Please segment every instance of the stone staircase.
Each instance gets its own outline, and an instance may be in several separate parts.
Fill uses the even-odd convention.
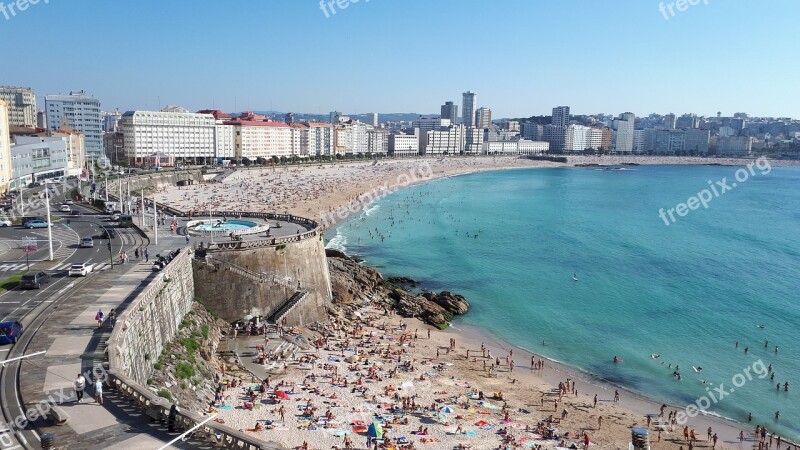
[[[267,319],[269,323],[280,324],[281,320],[287,316],[299,303],[307,297],[309,293],[306,291],[297,291]]]
[[[281,277],[274,273],[262,272],[259,273],[251,271],[235,264],[219,259],[207,255],[205,259],[208,265],[218,270],[227,270],[240,276],[248,279],[257,283],[265,283],[276,284],[291,289],[296,289],[300,286],[289,277]]]

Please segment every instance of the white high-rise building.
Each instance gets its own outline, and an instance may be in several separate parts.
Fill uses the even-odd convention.
[[[292,132],[290,126],[283,122],[268,120],[264,117],[251,112],[245,112],[234,120],[224,121],[224,125],[233,125],[235,132],[235,156],[237,160],[247,159],[255,162],[258,158],[269,159],[273,157],[290,157],[292,153]]]
[[[541,141],[517,140],[515,141],[502,141],[484,142],[483,147],[483,153],[491,155],[540,155],[549,152],[549,143]]]
[[[469,128],[475,126],[475,116],[477,100],[477,94],[468,91],[463,93],[462,114],[462,123],[465,127]]]
[[[491,109],[486,107],[481,107],[476,111],[475,116],[475,127],[482,129],[489,129],[492,125],[492,116]]]
[[[0,86],[0,101],[6,102],[8,111],[8,119],[9,127],[14,127],[37,128],[37,120],[36,97],[34,91],[30,88],[4,86]]]
[[[335,154],[367,154],[369,151],[369,140],[368,131],[372,128],[371,126],[355,120],[349,120],[336,126],[334,138],[335,142]]]
[[[307,122],[306,124],[309,128],[309,136],[308,140],[309,146],[309,154],[313,156],[333,156],[334,140],[334,129],[332,125],[324,123],[314,122]]]
[[[560,106],[552,109],[552,113],[551,124],[554,126],[566,127],[569,125],[570,117],[570,106]]]
[[[373,154],[380,154],[384,155],[388,154],[389,144],[389,131],[381,128],[371,128],[367,130],[368,149],[368,153]]]
[[[447,118],[429,118],[421,117],[411,122],[414,129],[418,137],[419,146],[418,150],[420,154],[423,154],[427,145],[427,132],[432,130],[444,128],[454,124]]]
[[[145,157],[161,154],[183,160],[190,159],[195,160],[215,157],[216,135],[216,120],[213,115],[209,114],[151,111],[128,111],[122,115],[120,126],[123,134],[125,155],[132,165],[142,165]]]
[[[372,126],[376,128],[379,127],[379,117],[378,113],[369,113],[367,115],[369,122]]]
[[[448,127],[427,132],[427,144],[425,148],[425,154],[446,154],[459,155],[465,148],[465,132],[466,128],[462,125],[452,125]]]
[[[484,137],[484,129],[479,127],[477,128],[473,128],[465,129],[465,145],[463,151],[467,154],[477,154],[481,153],[483,149]]]
[[[634,130],[633,135],[632,152],[637,153],[642,153],[646,151],[646,130],[643,129],[639,130]]]
[[[7,104],[4,100],[0,100],[0,195],[4,194],[8,191],[12,175],[12,157],[10,149],[9,118],[9,110]]]
[[[92,96],[86,95],[84,91],[72,92],[68,95],[49,95],[45,97],[45,106],[48,129],[55,131],[62,127],[82,132],[84,136],[86,157],[89,162],[104,159],[103,146],[103,125],[101,117],[100,102]]]
[[[619,119],[613,121],[613,126],[616,131],[614,146],[616,152],[625,153],[631,153],[633,150],[634,131],[635,117],[633,113],[627,112],[620,114]]]
[[[590,147],[591,142],[589,142],[593,128],[581,125],[571,125],[567,127],[565,147],[565,152],[579,153]]]
[[[392,134],[389,138],[389,152],[394,156],[414,156],[419,155],[419,137],[415,134]]]

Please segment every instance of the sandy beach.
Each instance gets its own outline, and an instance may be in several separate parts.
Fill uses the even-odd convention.
[[[321,338],[326,340],[321,350],[287,354],[288,371],[256,373],[258,377],[271,377],[268,393],[287,392],[287,399],[277,406],[257,392],[253,409],[244,407],[247,385],[226,390],[228,409],[219,409],[220,419],[236,429],[252,430],[258,422],[266,429],[252,432],[262,438],[293,448],[307,442],[308,448],[323,449],[344,445],[345,436],[351,437],[353,448],[366,448],[366,434],[360,431],[377,417],[392,427],[386,436],[414,443],[414,448],[451,449],[461,445],[476,449],[503,448],[557,448],[560,440],[583,448],[585,432],[596,449],[628,448],[632,427],[647,427],[649,414],[652,449],[689,448],[681,427],[661,426],[660,440],[655,422],[665,420],[670,412],[685,409],[685,405],[661,408],[661,404],[504,343],[481,331],[452,327],[444,331],[433,330],[415,319],[402,319],[365,306],[358,313],[366,319],[351,322],[341,318]],[[185,211],[245,210],[286,212],[318,220],[329,227],[385,195],[404,187],[444,177],[489,170],[573,166],[577,164],[684,164],[745,165],[753,160],[670,157],[605,157],[570,157],[568,164],[509,157],[486,157],[392,160],[238,170],[220,183],[201,184],[160,192],[158,201]],[[709,426],[719,437],[715,448],[754,448],[753,429],[742,430],[736,423],[708,416],[690,418],[687,425],[697,433],[695,448],[713,448],[706,435]],[[558,440],[540,440],[551,429],[557,429]],[[430,429],[426,436],[412,433],[421,427]],[[504,401],[490,398],[494,392],[502,392]],[[545,367],[532,371],[531,359]],[[744,431],[746,442],[739,443],[739,432]],[[448,352],[450,339],[458,344]],[[347,358],[358,356],[358,362],[350,363]],[[617,389],[620,401],[613,401]],[[284,419],[278,410],[283,405]],[[408,404],[411,395],[415,407]],[[482,354],[481,347],[492,356]],[[565,389],[559,396],[559,385]]]
[[[632,427],[648,427],[647,414],[651,414],[650,437],[653,450],[687,448],[682,426],[656,426],[661,406],[619,389],[619,401],[615,401],[615,387],[593,384],[563,366],[475,334],[453,328],[441,332],[414,319],[404,319],[368,305],[353,312],[352,321],[340,315],[325,332],[310,338],[319,339],[320,349],[287,353],[285,360],[264,364],[264,371],[254,375],[270,381],[262,396],[258,383],[246,383],[223,391],[225,406],[212,411],[219,414],[217,421],[293,449],[305,444],[314,449],[345,448],[345,437],[350,438],[351,448],[367,448],[366,428],[378,419],[394,448],[421,448],[444,449],[462,448],[483,449],[508,448],[583,448],[587,435],[592,448],[610,449],[627,448]],[[687,424],[698,435],[694,448],[713,448],[707,437],[708,426],[718,435],[716,449],[752,448],[752,431],[743,445],[738,442],[738,428],[703,417]],[[663,418],[675,409],[667,407]],[[256,390],[250,398],[249,389]]]

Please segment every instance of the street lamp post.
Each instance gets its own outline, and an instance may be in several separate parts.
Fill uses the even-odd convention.
[[[120,210],[122,210],[122,192],[121,177],[122,176],[118,175],[118,189],[119,193],[118,200],[120,204]]]
[[[49,188],[45,185],[45,201],[47,216],[48,239],[49,245],[48,244],[49,250],[49,261],[53,261],[53,250],[52,229],[51,218],[50,214],[49,193]]]
[[[21,176],[20,179],[18,183],[18,187],[20,200],[21,208],[21,212],[23,216],[25,215],[24,206],[23,186],[24,184],[23,179]]]

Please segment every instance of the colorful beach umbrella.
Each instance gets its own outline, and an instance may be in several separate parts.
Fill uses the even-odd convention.
[[[289,395],[284,391],[278,391],[275,393],[276,397],[283,399],[289,399]]]
[[[445,414],[449,414],[454,412],[453,409],[448,406],[442,406],[444,407],[440,407],[439,412]]]
[[[378,422],[377,421],[373,421],[373,423],[369,426],[367,431],[369,436],[375,438],[379,439],[382,438],[383,434],[383,429],[382,425]]]

